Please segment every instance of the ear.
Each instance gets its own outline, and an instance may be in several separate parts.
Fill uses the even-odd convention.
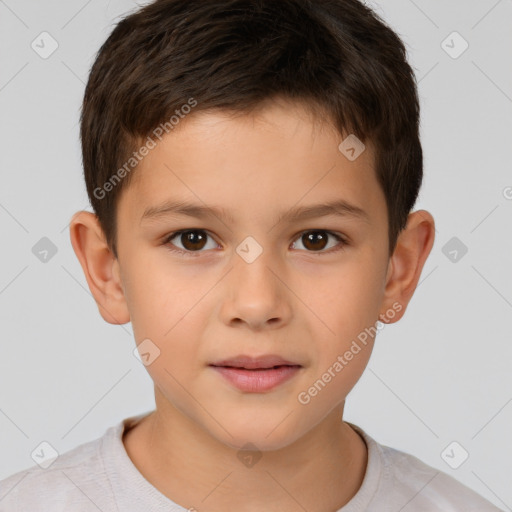
[[[130,321],[130,317],[120,275],[119,263],[108,247],[103,231],[95,214],[85,211],[79,211],[73,215],[70,224],[70,238],[75,253],[82,267],[90,290],[97,304],[100,314],[106,322],[113,324],[124,324]]]
[[[395,249],[389,261],[383,303],[379,318],[382,323],[393,323],[398,321],[404,314],[407,306],[415,290],[425,262],[433,246],[435,235],[435,223],[431,214],[425,210],[419,210],[409,214],[407,224],[403,231],[399,235]],[[385,313],[393,311],[393,315]]]

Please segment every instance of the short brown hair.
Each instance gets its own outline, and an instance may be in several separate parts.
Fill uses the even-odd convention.
[[[304,102],[320,116],[327,116],[340,134],[352,133],[373,148],[376,176],[387,200],[389,255],[393,252],[399,232],[404,228],[421,186],[423,170],[422,150],[419,138],[419,104],[414,74],[407,60],[403,41],[370,8],[357,0],[157,0],[122,19],[99,50],[89,76],[82,107],[80,130],[84,173],[89,199],[102,227],[108,244],[116,258],[116,204],[121,191],[129,185],[132,175],[125,165],[142,140],[193,100],[195,110],[219,109],[244,113],[277,96]]]

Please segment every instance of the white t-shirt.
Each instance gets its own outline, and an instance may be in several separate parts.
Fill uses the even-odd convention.
[[[183,512],[193,509],[193,504],[180,506],[165,496],[145,479],[128,456],[122,441],[123,431],[138,421],[148,413],[123,419],[118,425],[109,428],[102,437],[83,444],[57,457],[50,466],[44,469],[36,465],[12,475],[0,482],[0,512],[159,512],[168,511]],[[425,464],[413,456],[378,443],[360,428],[350,423],[353,428],[362,436],[368,446],[368,463],[362,485],[356,495],[336,512],[471,512],[500,512],[500,510],[452,477]]]

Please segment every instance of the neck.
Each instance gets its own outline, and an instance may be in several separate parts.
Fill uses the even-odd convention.
[[[123,441],[129,457],[144,477],[165,496],[183,507],[208,512],[217,512],[236,509],[245,512],[264,510],[285,512],[304,509],[310,512],[340,509],[355,495],[362,483],[367,463],[367,449],[363,440],[342,418],[344,404],[334,409],[317,425],[304,436],[287,446],[277,450],[251,453],[244,452],[249,458],[243,460],[238,450],[220,442],[174,407],[159,407],[157,398],[157,409],[124,435]]]

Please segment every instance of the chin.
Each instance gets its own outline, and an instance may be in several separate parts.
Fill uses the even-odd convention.
[[[287,419],[283,420],[287,415],[278,415],[280,416],[263,418],[261,414],[253,418],[244,417],[226,418],[223,425],[229,433],[217,425],[215,425],[215,431],[210,433],[219,441],[233,449],[238,451],[249,443],[255,446],[260,452],[273,451],[285,448],[294,442],[305,433],[298,426]]]

